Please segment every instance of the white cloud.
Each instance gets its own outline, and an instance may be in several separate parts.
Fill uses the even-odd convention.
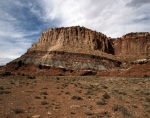
[[[27,50],[31,45],[33,41],[29,38],[24,38],[27,37],[38,34],[40,32],[38,28],[36,31],[27,31],[21,27],[22,22],[21,21],[16,18],[18,17],[13,16],[13,12],[15,11],[9,11],[10,9],[10,5],[9,7],[10,2],[9,0],[7,5],[5,2],[1,5],[3,5],[0,9],[0,14],[4,14],[0,16],[0,65],[3,65],[16,58],[20,56],[27,51]],[[24,5],[17,1],[15,1],[15,4],[20,7],[23,7]],[[7,7],[8,7],[8,10],[4,8]],[[20,16],[23,14],[17,14]]]
[[[106,1],[100,0],[81,0],[83,1],[77,0],[66,0],[62,1],[58,0],[52,1],[50,2],[46,0],[44,0],[43,8],[44,6],[45,8],[45,14],[46,12],[45,18],[48,20],[53,20],[58,18],[62,20],[61,21],[60,27],[62,26],[66,27],[67,26],[72,26],[79,25],[84,26],[93,30],[96,30],[105,34],[112,37],[120,37],[126,33],[137,31],[137,26],[141,26],[139,27],[144,31],[149,30],[150,32],[150,28],[146,28],[142,21],[141,20],[139,25],[135,22],[135,18],[136,19],[143,17],[143,15],[148,15],[149,17],[149,13],[145,13],[146,11],[150,11],[150,8],[144,5],[140,8],[136,9],[134,9],[128,6],[128,3],[133,2],[130,0],[125,0],[127,1],[119,0],[114,1],[110,0],[104,0]],[[145,21],[149,24],[150,24],[149,21]],[[132,28],[129,27],[132,26]]]
[[[134,7],[138,8],[145,4],[150,3],[150,0],[131,0],[128,4],[127,2],[127,6]]]

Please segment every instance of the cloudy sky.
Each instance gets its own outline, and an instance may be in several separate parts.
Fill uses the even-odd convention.
[[[51,27],[53,28],[58,27],[66,27],[80,25],[96,31],[101,32],[105,34],[110,37],[120,37],[125,34],[131,32],[150,32],[150,0],[0,0],[0,59],[0,65],[3,65],[25,53],[30,46],[34,43],[37,42],[42,32],[47,29]]]

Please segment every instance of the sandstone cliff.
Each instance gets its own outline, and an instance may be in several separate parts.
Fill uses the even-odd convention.
[[[138,60],[139,59],[149,58],[150,56],[150,33],[146,32],[142,32],[138,33],[130,33],[125,35],[120,38],[117,38],[114,40],[113,41],[114,52],[115,56],[120,56],[125,62],[125,59],[129,61],[129,62]]]
[[[94,50],[98,50],[103,52],[113,54],[113,49],[112,45],[107,36],[103,34],[83,27],[77,26],[76,27],[58,28],[53,29],[51,28],[46,31],[43,32],[38,42],[32,45],[32,46],[28,51],[38,50],[43,51],[51,51],[58,50],[71,52],[84,53],[93,53]]]
[[[7,71],[24,72],[34,71],[35,74],[41,73],[45,72],[51,75],[57,75],[58,73],[64,75],[85,75],[89,70],[97,73],[99,70],[99,75],[120,75],[120,70],[128,68],[138,63],[148,63],[150,59],[150,33],[146,32],[136,33],[130,33],[123,36],[115,39],[109,38],[105,35],[101,33],[88,29],[84,27],[77,26],[75,27],[57,28],[53,29],[51,28],[43,32],[40,38],[37,43],[33,44],[31,48],[23,55],[19,58],[7,64],[6,69]],[[51,70],[47,72],[47,68]],[[52,71],[56,69],[57,67],[57,71]],[[100,71],[103,71],[102,74]]]

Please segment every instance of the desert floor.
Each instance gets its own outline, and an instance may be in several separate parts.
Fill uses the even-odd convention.
[[[72,77],[64,76],[36,76],[16,75],[12,75],[8,76],[0,75],[0,118],[108,118],[150,118],[150,77],[141,78],[135,77],[109,77],[87,76],[76,76]]]

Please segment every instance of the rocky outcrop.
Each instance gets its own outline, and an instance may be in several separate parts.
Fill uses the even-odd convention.
[[[54,28],[56,29],[51,28],[46,31],[43,32],[38,42],[32,45],[32,46],[28,51],[38,50],[43,51],[50,51],[61,50],[71,52],[82,52],[86,53],[87,52],[92,53],[92,51],[97,50],[107,53],[114,54],[112,45],[107,36],[103,34],[83,27],[77,26],[75,27],[69,27],[63,28],[65,27],[59,28]]]
[[[130,61],[134,61],[136,60],[145,58],[150,57],[150,33],[146,32],[142,32],[140,33],[130,33],[125,35],[120,38],[117,38],[114,40],[113,41],[114,52],[115,56],[119,56],[123,59],[124,58],[129,61],[132,62]]]
[[[58,68],[69,70],[74,70],[72,71],[79,70],[84,70],[101,71],[105,71],[112,68],[120,66],[121,62],[104,57],[97,56],[93,55],[77,53],[71,53],[59,51],[32,51],[28,52],[22,56],[20,58],[16,59],[10,63],[10,65],[16,65],[10,68],[17,71],[18,71],[19,68],[25,65],[33,65],[31,64],[38,65],[36,66],[40,69],[46,68],[49,69],[53,67]],[[7,67],[9,67],[9,64],[8,65],[7,63]],[[8,70],[10,69],[8,68],[7,68]],[[39,71],[38,69],[37,71]]]
[[[56,29],[51,28],[43,32],[40,38],[37,43],[33,44],[31,48],[23,55],[19,58],[11,62],[6,65],[6,71],[11,71],[23,73],[33,72],[32,74],[59,75],[87,75],[91,74],[91,75],[95,74],[100,75],[108,75],[110,76],[117,75],[119,76],[124,74],[129,75],[125,72],[130,72],[129,70],[134,70],[136,69],[131,69],[133,65],[134,68],[136,64],[145,64],[145,65],[141,67],[146,67],[147,62],[149,65],[150,55],[150,33],[146,32],[136,33],[130,33],[123,36],[119,38],[113,39],[101,33],[88,29],[84,27],[76,26],[77,27],[55,28]]]

